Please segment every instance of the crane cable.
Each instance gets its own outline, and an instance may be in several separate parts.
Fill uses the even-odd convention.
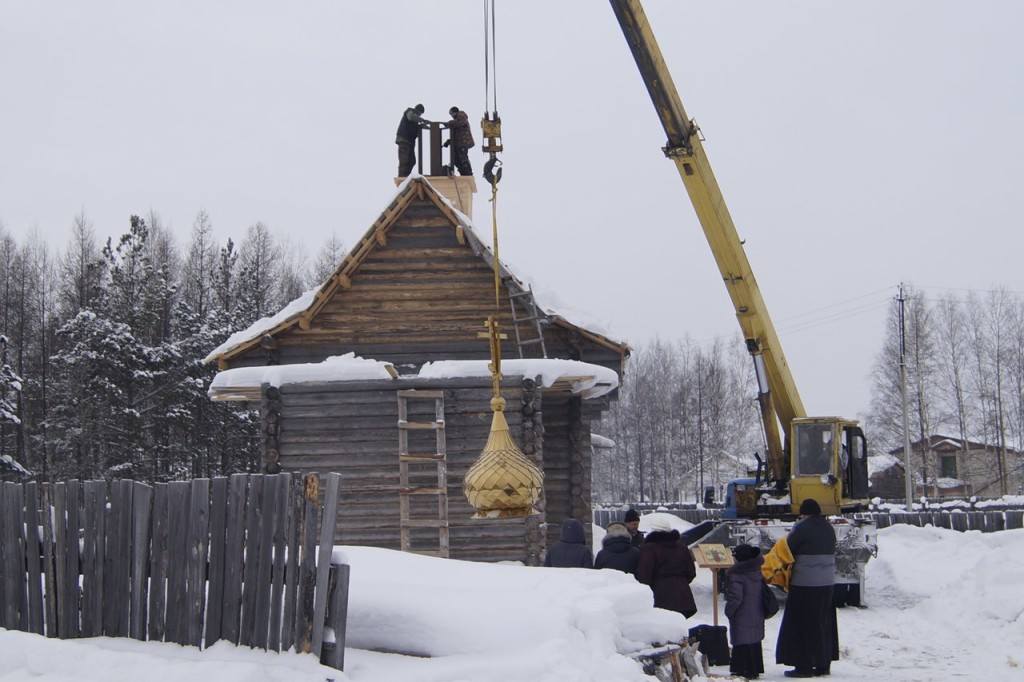
[[[497,88],[496,67],[496,49],[495,26],[494,0],[484,0],[484,50],[485,72],[485,103],[484,110],[490,113],[492,100],[495,113],[497,112],[496,92]],[[492,72],[494,76],[494,83],[493,90],[490,84]]]
[[[491,156],[483,168],[483,177],[493,187],[502,177],[502,163],[496,156],[503,148],[501,142],[501,121],[497,111],[496,42],[495,0],[484,0],[484,51],[485,73],[485,100],[484,115],[481,122],[484,141],[481,150]]]

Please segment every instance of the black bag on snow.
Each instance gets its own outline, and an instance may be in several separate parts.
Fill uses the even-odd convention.
[[[698,650],[707,656],[709,665],[725,665],[730,663],[730,655],[728,643],[727,627],[702,624],[689,629],[689,635],[690,639],[698,642]]]
[[[762,596],[764,616],[767,619],[773,617],[780,610],[780,605],[776,596],[771,586],[767,583],[762,583]]]

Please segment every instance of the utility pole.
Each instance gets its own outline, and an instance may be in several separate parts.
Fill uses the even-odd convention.
[[[898,300],[899,306],[899,319],[900,375],[902,407],[902,415],[904,438],[904,456],[905,478],[906,508],[908,513],[913,511],[913,488],[911,480],[912,473],[911,466],[911,455],[906,381],[905,340],[905,299],[902,282],[900,283]]]

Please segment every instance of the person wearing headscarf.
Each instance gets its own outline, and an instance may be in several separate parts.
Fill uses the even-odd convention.
[[[560,533],[560,539],[551,545],[547,550],[544,561],[544,567],[572,567],[593,568],[593,554],[591,549],[586,543],[585,531],[581,522],[573,517],[563,520]]]
[[[605,536],[602,540],[602,548],[595,557],[594,564],[594,569],[609,568],[619,570],[635,576],[640,554],[640,550],[632,545],[629,532],[624,524],[618,523],[612,523],[607,527]]]
[[[736,562],[726,570],[725,603],[724,610],[729,622],[729,632],[732,649],[730,659],[730,673],[750,680],[757,679],[764,671],[762,647],[765,631],[765,619],[762,593],[764,581],[760,570],[764,561],[759,548],[746,544],[740,544],[732,550]]]
[[[834,530],[828,520],[822,516],[820,504],[808,498],[799,507],[801,519],[786,536],[786,543],[793,559],[789,588],[776,648],[776,663],[795,666],[783,674],[788,677],[812,677],[829,675],[831,662],[838,659],[838,636],[836,610],[833,602],[836,538]]]
[[[697,610],[690,584],[696,576],[696,565],[688,547],[681,541],[679,532],[671,528],[668,521],[660,516],[654,516],[650,524],[651,531],[647,534],[641,546],[636,576],[639,581],[650,586],[654,596],[654,607],[678,612],[688,618],[696,614]]]

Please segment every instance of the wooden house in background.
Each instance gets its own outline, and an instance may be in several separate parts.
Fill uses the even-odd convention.
[[[925,496],[930,498],[961,497],[969,495],[1000,496],[1004,488],[1007,494],[1020,494],[1024,488],[1021,453],[1011,447],[1002,451],[998,446],[941,435],[933,435],[910,443],[913,490],[914,498]],[[871,474],[872,494],[887,499],[905,498],[904,447],[891,449],[886,455],[875,456]],[[927,485],[923,479],[923,471],[927,471]]]
[[[276,314],[235,335],[208,356],[221,370],[210,389],[211,399],[243,401],[259,408],[263,433],[262,466],[266,471],[340,472],[342,483],[337,542],[418,551],[471,560],[540,562],[545,547],[558,538],[561,521],[570,516],[582,519],[590,532],[591,424],[611,405],[629,353],[628,346],[540,308],[531,290],[499,263],[474,232],[470,217],[474,178],[413,176],[402,181],[394,198],[325,283]],[[545,476],[539,516],[478,520],[462,493],[463,475],[479,455],[489,434],[491,386],[484,321],[495,313],[507,338],[502,341],[503,394],[511,434]],[[496,311],[494,267],[501,281]]]

